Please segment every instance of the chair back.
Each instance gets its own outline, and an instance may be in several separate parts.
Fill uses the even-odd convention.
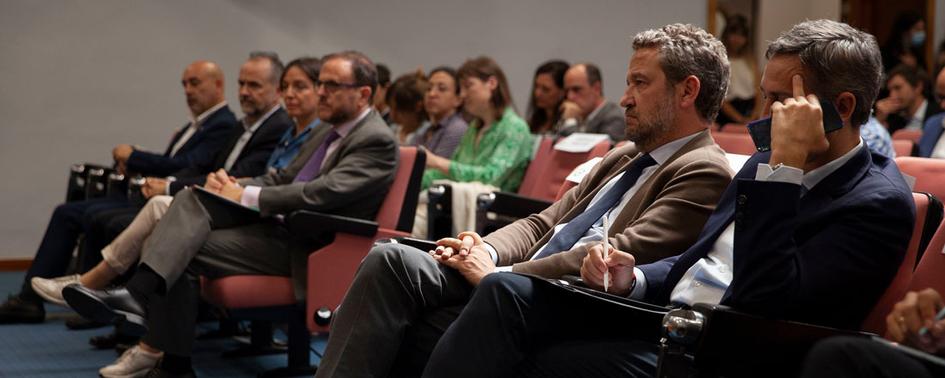
[[[389,229],[408,232],[412,230],[420,187],[421,180],[426,160],[425,152],[414,147],[399,147],[399,160],[394,180],[380,208],[376,218],[379,227]]]
[[[723,151],[729,153],[745,155],[751,155],[755,153],[756,149],[754,143],[749,134],[736,133],[730,132],[712,132],[711,134],[713,138]]]
[[[533,186],[529,188],[520,188],[518,194],[524,196],[544,200],[551,201],[556,199],[556,194],[565,182],[568,175],[579,165],[593,158],[602,156],[608,152],[611,145],[609,140],[604,140],[593,146],[589,151],[576,153],[555,150],[552,146],[549,150],[549,155],[540,172],[534,172],[539,175],[535,180]]]
[[[912,191],[929,193],[940,199],[945,198],[945,160],[916,157],[903,156],[895,159],[897,165],[902,173],[914,177],[916,181]]]
[[[532,193],[535,189],[541,179],[542,175],[549,164],[553,149],[554,138],[550,136],[540,136],[537,149],[534,156],[526,169],[523,180],[518,189],[518,193]]]
[[[914,229],[904,257],[892,281],[864,321],[862,326],[863,330],[881,335],[885,333],[886,324],[885,319],[892,308],[907,292],[913,279],[913,272],[924,248],[929,241],[932,230],[936,229],[941,222],[942,216],[942,204],[928,193],[913,193],[916,210],[916,215]]]
[[[728,123],[723,126],[719,128],[718,132],[719,131],[726,133],[748,134],[748,129],[746,124],[736,123]]]
[[[940,222],[924,253],[923,253],[913,274],[912,280],[909,286],[909,290],[914,291],[918,291],[928,288],[932,288],[938,291],[941,295],[945,295],[945,262],[945,222]]]
[[[915,148],[915,142],[905,139],[893,139],[892,142],[892,147],[895,152],[896,156],[912,156]]]
[[[914,143],[918,143],[921,137],[923,131],[920,129],[902,129],[895,131],[892,135],[892,140],[908,140]]]

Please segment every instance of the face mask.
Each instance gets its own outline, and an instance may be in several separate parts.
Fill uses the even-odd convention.
[[[917,31],[912,34],[911,41],[912,45],[918,47],[924,45],[926,36],[924,31]]]

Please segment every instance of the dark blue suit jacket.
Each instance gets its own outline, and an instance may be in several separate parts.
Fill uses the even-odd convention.
[[[258,176],[266,173],[268,159],[285,133],[294,123],[285,110],[280,107],[255,131],[228,172],[232,176],[241,178]],[[197,185],[203,185],[209,172],[224,168],[227,159],[244,131],[241,127],[237,127],[226,142],[224,147],[217,154],[214,160],[208,164],[201,164],[185,168],[173,174],[178,180],[170,184],[170,194],[173,195],[186,186]]]
[[[210,165],[217,153],[224,147],[228,140],[228,136],[238,128],[238,121],[227,105],[206,117],[200,127],[182,147],[171,157],[171,150],[186,129],[186,127],[175,133],[164,154],[158,154],[137,150],[132,153],[127,162],[127,170],[147,176],[165,177],[183,168],[200,165]]]
[[[936,144],[939,140],[943,132],[943,118],[945,118],[945,113],[941,113],[930,118],[924,124],[922,136],[918,143],[919,157],[930,157],[931,154]]]
[[[710,217],[697,242],[683,254],[639,267],[644,273],[647,284],[646,301],[666,306],[673,289],[687,270],[700,259],[706,256],[725,227],[734,219],[733,279],[720,303],[739,310],[766,316],[858,330],[860,324],[893,278],[904,256],[914,223],[915,209],[911,193],[894,161],[863,148],[854,157],[801,197],[801,186],[787,183],[754,181],[757,165],[769,161],[770,153],[755,154],[745,165],[723,195],[716,210]]]

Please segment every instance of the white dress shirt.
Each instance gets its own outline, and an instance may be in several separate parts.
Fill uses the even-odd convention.
[[[656,164],[645,168],[632,187],[624,193],[619,202],[605,214],[609,222],[608,229],[612,226],[618,215],[639,189],[658,168],[687,143],[698,135],[697,133],[662,145],[648,154],[656,161]],[[575,244],[575,247],[590,243],[603,241],[603,215],[590,228]],[[586,208],[591,208],[606,192],[610,190],[626,172],[621,172],[616,175],[603,186],[595,195],[588,204]],[[485,248],[491,253],[494,262],[498,263],[498,256],[494,248],[490,244],[485,244]],[[569,223],[560,223],[554,227],[552,238]],[[542,254],[547,243],[533,255],[532,259]],[[496,271],[511,271],[511,266],[498,267]]]
[[[221,102],[202,113],[190,122],[183,134],[172,147],[170,155],[172,157],[176,154],[197,131],[204,120],[221,108],[227,105],[225,101],[221,101]]]
[[[230,171],[233,166],[245,147],[256,131],[260,128],[262,124],[270,118],[277,110],[281,108],[281,104],[278,103],[252,125],[247,125],[245,122],[245,118],[239,123],[243,126],[244,131],[236,143],[231,150],[224,164],[224,170]]]
[[[735,231],[734,222],[730,222],[719,236],[709,253],[689,268],[671,292],[670,303],[690,305],[697,303],[707,303],[718,304],[731,282],[734,263],[733,251]],[[755,178],[756,181],[768,181],[792,183],[804,186],[801,191],[802,196],[825,178],[834,172],[855,156],[864,145],[861,138],[857,146],[838,158],[805,174],[801,169],[785,166],[775,169],[764,163],[758,165]],[[630,295],[634,299],[642,299],[646,290],[646,278],[642,271],[635,267],[634,272],[636,283]]]
[[[928,100],[924,100],[920,106],[912,116],[904,128],[905,129],[922,130],[924,123],[924,119],[928,104]]]

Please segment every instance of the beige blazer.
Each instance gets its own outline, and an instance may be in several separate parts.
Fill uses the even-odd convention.
[[[656,170],[638,190],[618,215],[609,231],[609,241],[616,249],[633,254],[638,264],[648,263],[684,252],[695,240],[731,179],[733,173],[722,150],[715,144],[708,131],[704,130],[682,147]],[[587,174],[580,184],[569,191],[558,201],[542,212],[519,220],[483,238],[497,250],[499,266],[513,265],[513,271],[534,274],[550,278],[556,278],[566,274],[578,275],[587,250],[586,245],[532,261],[528,260],[551,238],[555,225],[569,221],[582,212],[600,188],[616,175],[624,170],[639,153],[634,146],[624,146],[609,152],[598,165]]]

